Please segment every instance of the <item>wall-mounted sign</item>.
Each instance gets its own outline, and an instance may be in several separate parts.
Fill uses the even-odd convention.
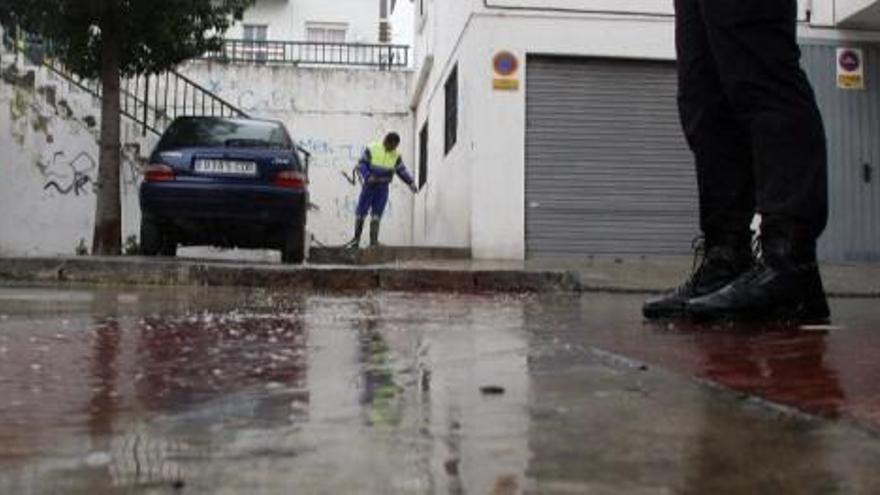
[[[515,91],[519,89],[519,81],[516,75],[519,68],[519,62],[517,56],[508,51],[500,51],[493,58],[493,68],[495,75],[493,79],[493,89],[505,91]]]
[[[519,89],[519,79],[495,78],[493,81],[493,89],[497,90],[508,91],[515,91]]]
[[[849,90],[865,90],[864,64],[864,54],[861,49],[845,48],[838,48],[837,53],[837,80],[838,88]]]
[[[519,65],[517,57],[509,51],[504,51],[497,53],[493,59],[493,66],[496,74],[503,77],[509,77],[514,76],[518,69]]]

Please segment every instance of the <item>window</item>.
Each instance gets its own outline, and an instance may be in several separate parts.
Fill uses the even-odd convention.
[[[445,84],[445,153],[448,154],[456,144],[457,140],[458,108],[458,71],[457,66],[452,70]]]
[[[268,38],[268,25],[264,25],[246,24],[244,27],[244,39],[248,41],[266,41]]]
[[[184,117],[174,121],[163,136],[157,148],[163,150],[198,147],[262,147],[288,149],[292,147],[292,143],[288,134],[283,125],[274,122],[252,121],[245,121],[208,117]]]
[[[428,167],[428,123],[426,122],[422,128],[419,135],[419,147],[418,180],[419,191],[424,187],[427,181]]]
[[[245,24],[243,36],[245,41],[244,46],[244,57],[251,60],[264,61],[267,59],[268,49],[266,42],[268,38],[268,25]]]
[[[311,22],[306,24],[306,33],[307,41],[325,43],[345,43],[348,26],[344,23],[315,23]]]

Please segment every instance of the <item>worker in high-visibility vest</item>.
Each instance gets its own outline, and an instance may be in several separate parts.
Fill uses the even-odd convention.
[[[346,245],[350,248],[359,248],[360,242],[366,217],[371,215],[370,230],[370,246],[377,246],[378,242],[380,223],[388,201],[390,185],[396,175],[407,184],[414,194],[419,192],[412,176],[404,165],[398,149],[401,140],[399,134],[391,132],[381,141],[369,145],[365,150],[358,164],[357,170],[363,182],[363,186],[356,210],[356,218],[354,238]]]

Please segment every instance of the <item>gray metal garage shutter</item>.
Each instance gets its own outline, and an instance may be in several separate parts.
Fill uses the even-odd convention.
[[[693,161],[681,132],[676,107],[676,80],[674,64],[664,62],[546,57],[529,57],[527,66],[526,205],[526,255],[531,258],[601,256],[671,255],[689,253],[692,239],[698,232],[697,193]]]

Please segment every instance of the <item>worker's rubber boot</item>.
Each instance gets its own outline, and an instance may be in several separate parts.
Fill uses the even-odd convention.
[[[805,323],[823,323],[828,321],[830,313],[816,259],[814,242],[798,245],[782,237],[761,240],[761,255],[751,269],[723,288],[713,293],[692,299],[686,303],[687,314],[695,320],[762,321],[779,321]]]
[[[373,219],[370,223],[370,247],[379,247],[380,245],[378,239],[379,239],[380,223],[381,223],[379,219]]]
[[[727,285],[749,269],[752,263],[752,256],[749,237],[745,235],[738,238],[728,238],[710,245],[708,241],[704,244],[700,241],[694,242],[695,260],[691,275],[682,285],[663,295],[646,301],[643,306],[643,315],[649,319],[681,318],[685,316],[685,308],[687,301],[697,297],[712,293]],[[702,258],[698,264],[698,258]]]
[[[364,226],[365,220],[364,218],[357,218],[355,225],[355,231],[354,238],[345,245],[345,247],[351,249],[355,249],[359,248],[361,238]]]

